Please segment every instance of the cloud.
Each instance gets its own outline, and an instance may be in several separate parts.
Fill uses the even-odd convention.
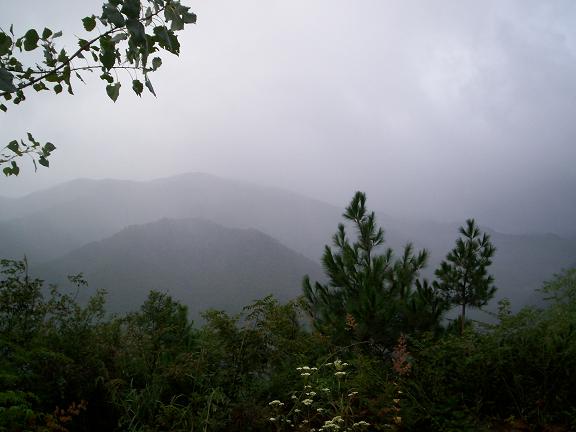
[[[576,5],[571,1],[459,1],[430,2],[411,0],[367,1],[335,0],[331,1],[221,0],[190,5],[199,15],[198,25],[183,33],[181,57],[167,57],[153,80],[159,97],[135,98],[124,87],[118,104],[108,102],[101,84],[79,87],[75,98],[36,97],[9,113],[1,136],[10,138],[30,129],[60,146],[49,172],[0,181],[0,194],[37,189],[49,183],[80,176],[95,177],[150,178],[186,171],[202,171],[285,187],[343,205],[355,189],[366,190],[373,204],[392,214],[448,219],[476,216],[483,222],[504,230],[570,231],[570,222],[556,215],[571,214],[575,206],[568,186],[576,183],[573,165],[576,155],[575,137],[576,69]],[[99,11],[99,1],[74,2],[74,7],[62,0],[38,3],[32,15],[15,1],[2,16],[37,24],[54,21],[72,33],[85,11]]]

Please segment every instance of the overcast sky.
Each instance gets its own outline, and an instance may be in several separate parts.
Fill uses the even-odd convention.
[[[18,178],[0,178],[0,195],[19,195],[77,177],[147,179],[197,171],[284,188],[344,206],[355,190],[366,190],[370,205],[393,215],[459,221],[466,217],[477,217],[480,223],[507,232],[576,232],[576,2],[572,0],[289,0],[184,0],[198,15],[198,23],[181,34],[181,57],[165,56],[163,68],[152,76],[158,99],[146,94],[141,100],[131,93],[127,75],[117,104],[109,100],[99,80],[76,86],[76,95],[30,94],[28,101],[0,116],[0,138],[5,142],[32,132],[40,141],[53,141],[58,148],[51,160],[51,167],[34,172],[28,164]],[[6,29],[12,22],[20,34],[30,27],[61,29],[68,35],[83,36],[81,17],[101,11],[101,0],[1,1],[0,26]],[[65,39],[71,48],[74,38]]]

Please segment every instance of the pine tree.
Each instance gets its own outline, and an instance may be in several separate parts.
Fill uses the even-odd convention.
[[[460,333],[462,334],[464,329],[467,307],[473,307],[478,308],[486,305],[496,292],[496,288],[493,284],[494,278],[488,273],[487,268],[491,265],[493,256],[496,250],[490,241],[489,235],[480,231],[473,219],[467,219],[465,227],[460,227],[459,231],[462,236],[456,240],[456,246],[448,253],[446,258],[440,265],[435,274],[438,280],[435,284],[436,288],[443,293],[446,300],[451,304],[460,306]]]
[[[345,224],[339,224],[337,231],[333,238],[334,250],[326,245],[322,260],[329,282],[325,284],[319,283],[312,284],[307,276],[304,281],[304,294],[308,309],[316,328],[324,334],[330,334],[337,343],[346,343],[352,340],[372,341],[385,344],[393,344],[401,331],[411,330],[406,328],[408,323],[414,321],[406,318],[412,312],[410,308],[430,308],[430,302],[424,298],[424,290],[413,290],[413,286],[421,269],[425,266],[428,255],[426,249],[415,254],[411,244],[406,245],[401,259],[394,259],[393,251],[389,248],[384,248],[384,231],[377,225],[374,212],[368,212],[366,208],[366,194],[357,192],[342,216],[354,227],[358,237],[353,241],[347,237]]]

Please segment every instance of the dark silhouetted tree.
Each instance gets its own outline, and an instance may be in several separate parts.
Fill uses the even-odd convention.
[[[442,292],[446,300],[451,304],[460,306],[460,332],[463,333],[467,307],[473,307],[478,308],[486,305],[496,292],[496,288],[493,284],[494,278],[488,273],[487,268],[491,265],[493,256],[496,250],[490,241],[489,235],[480,231],[473,219],[468,219],[465,226],[459,228],[461,237],[456,240],[456,246],[448,254],[435,273],[438,280],[435,284],[438,290]]]

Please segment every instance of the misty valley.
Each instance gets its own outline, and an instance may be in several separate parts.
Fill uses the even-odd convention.
[[[576,429],[576,253],[576,239],[552,234],[504,234],[473,220],[448,223],[395,217],[372,208],[369,195],[358,192],[341,208],[285,190],[195,173],[147,181],[75,180],[18,198],[0,197],[0,431],[333,431],[338,430],[477,431],[567,431]]]

